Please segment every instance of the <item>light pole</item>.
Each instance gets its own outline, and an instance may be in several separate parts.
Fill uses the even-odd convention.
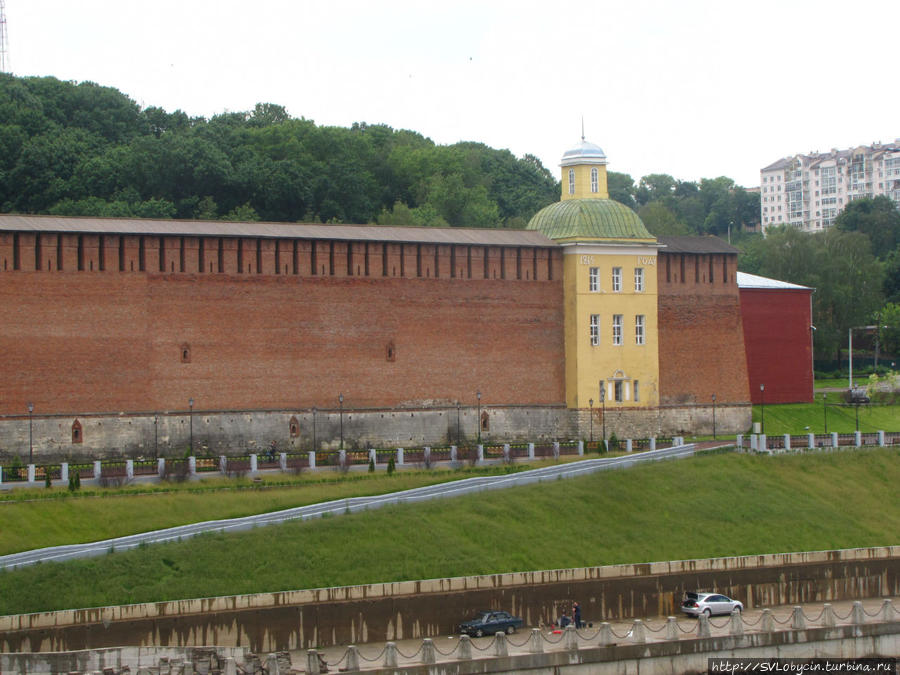
[[[344,398],[342,393],[339,393],[340,415],[340,449],[342,450],[344,449],[343,426],[343,404]]]
[[[476,393],[478,414],[477,412],[477,428],[478,426],[477,438],[478,444],[481,444],[481,412],[480,403],[482,394],[479,390]]]
[[[33,464],[33,419],[32,414],[34,409],[34,405],[31,401],[27,403],[27,408],[29,415],[29,464]]]
[[[824,432],[827,436],[828,433],[827,422],[827,402],[826,404],[827,397],[827,393],[823,393],[822,397],[823,403],[824,430]]]
[[[192,421],[194,400],[193,397],[189,398],[190,418],[190,455],[192,456],[194,455],[193,446],[193,430]]]
[[[855,401],[855,406],[856,426],[856,430],[858,433],[859,429],[859,403],[858,399],[856,400]]]
[[[764,436],[765,434],[764,410],[765,404],[764,393],[765,389],[765,385],[761,383],[760,385],[761,397],[761,432]]]
[[[317,451],[316,450],[317,439],[316,432],[316,408],[314,407],[312,408],[313,422],[313,452]]]
[[[593,398],[589,399],[590,415],[590,442],[593,443],[593,413],[592,415]]]
[[[716,441],[716,405],[717,397],[715,393],[712,394],[713,414],[713,437]]]
[[[159,416],[155,414],[154,419],[154,443],[155,455],[158,459],[158,426]]]
[[[460,417],[460,402],[458,399],[456,403],[457,411],[457,445],[461,445]]]

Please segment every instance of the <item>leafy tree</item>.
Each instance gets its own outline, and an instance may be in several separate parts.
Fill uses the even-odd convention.
[[[643,205],[653,201],[663,200],[673,195],[676,186],[676,182],[674,178],[667,174],[650,174],[641,178],[638,185],[635,196],[638,205]]]
[[[638,214],[644,224],[652,234],[656,236],[669,235],[689,235],[691,233],[688,227],[678,219],[676,215],[661,201],[652,201],[638,209]]]
[[[623,204],[633,209],[637,206],[635,199],[636,189],[632,177],[628,174],[609,171],[607,174],[607,182],[609,195],[610,199]]]
[[[878,318],[878,324],[887,327],[881,329],[880,337],[885,351],[890,354],[900,354],[900,303],[887,303],[880,312]]]
[[[880,196],[873,198],[867,198],[851,201],[836,218],[834,225],[837,229],[847,232],[857,231],[867,235],[871,243],[873,252],[880,259],[884,260],[894,252],[900,244],[900,212],[892,200],[885,196]]]

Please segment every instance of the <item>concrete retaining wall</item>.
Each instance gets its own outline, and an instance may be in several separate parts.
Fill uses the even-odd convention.
[[[664,562],[452,578],[153,603],[0,617],[0,651],[60,651],[126,645],[198,646],[210,644],[247,647],[255,653],[452,634],[457,623],[483,607],[504,608],[524,618],[526,626],[548,624],[575,600],[580,601],[585,621],[669,615],[675,613],[685,590],[717,590],[740,600],[748,607],[900,595],[900,546],[856,549]]]

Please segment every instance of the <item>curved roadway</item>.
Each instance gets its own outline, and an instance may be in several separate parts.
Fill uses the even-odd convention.
[[[469,478],[451,482],[376,496],[348,498],[239,518],[208,521],[88,543],[50,547],[8,555],[0,556],[0,569],[10,569],[42,562],[57,562],[106,554],[111,551],[129,550],[141,545],[183,540],[205,532],[235,532],[298,519],[303,520],[330,515],[335,515],[379,508],[386,505],[418,502],[441,498],[447,498],[484,491],[524,485],[561,478],[568,478],[603,470],[623,468],[643,462],[686,457],[694,454],[695,446],[691,444],[611,458],[592,459],[540,468],[503,476]]]

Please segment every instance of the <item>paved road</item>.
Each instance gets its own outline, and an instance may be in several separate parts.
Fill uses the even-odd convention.
[[[358,644],[361,670],[380,668],[384,661],[384,643]],[[396,641],[398,652],[397,665],[421,664],[421,638]],[[457,636],[434,636],[436,662],[457,660],[456,650],[459,640]],[[647,642],[666,640],[666,617],[643,618]],[[346,664],[347,645],[320,649],[328,665],[329,672],[336,672]],[[525,627],[507,638],[509,655],[528,653],[531,628]],[[494,636],[472,639],[472,659],[492,658],[494,654]],[[583,648],[599,644],[598,627],[600,620],[585,617],[585,621],[593,621],[593,626],[577,631],[579,647]],[[793,610],[792,604],[770,608],[774,617],[776,631],[790,629]],[[542,626],[543,648],[547,652],[565,649],[564,635]],[[677,617],[679,639],[687,639],[697,635],[698,620],[682,614]],[[760,632],[762,608],[745,610],[742,615],[745,633]],[[809,603],[801,605],[809,627],[820,625],[825,603]],[[614,641],[620,643],[628,642],[633,624],[633,620],[611,622]],[[711,636],[728,635],[730,631],[730,616],[719,616],[710,618]],[[861,602],[866,613],[865,622],[880,620],[879,613],[882,607],[883,599],[866,599]],[[838,625],[849,622],[853,601],[836,601],[832,603]],[[306,671],[307,649],[291,651],[292,668],[296,671]],[[894,601],[895,613],[900,609],[900,602]]]
[[[386,505],[418,502],[522,485],[577,476],[604,470],[624,468],[642,462],[681,458],[693,455],[695,445],[687,445],[608,458],[588,459],[570,463],[560,464],[503,476],[478,477],[371,497],[349,498],[240,518],[208,521],[95,542],[44,548],[0,557],[0,570],[30,565],[40,562],[54,562],[103,555],[112,550],[119,551],[132,549],[140,545],[182,540],[210,531],[233,532],[294,520],[305,520],[326,515],[335,515],[379,508]]]

